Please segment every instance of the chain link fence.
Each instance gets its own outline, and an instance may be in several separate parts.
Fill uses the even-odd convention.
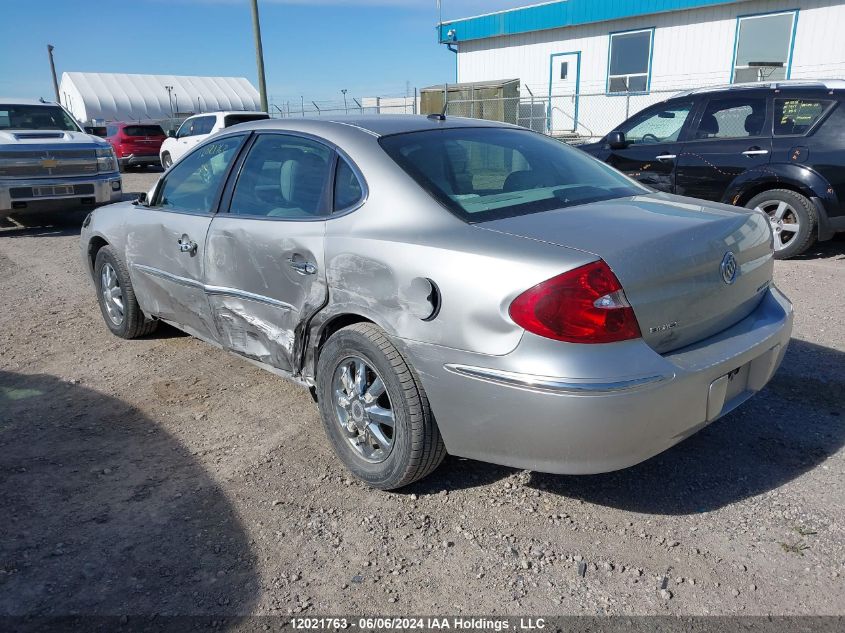
[[[512,123],[529,129],[573,142],[588,142],[602,137],[632,115],[653,104],[664,100],[676,94],[679,90],[661,90],[643,94],[631,93],[610,95],[605,93],[555,94],[543,96],[517,97],[474,100],[449,100],[446,105],[446,115],[486,119]]]
[[[619,94],[593,93],[537,95],[480,99],[454,99],[445,94],[445,115],[484,119],[511,123],[573,143],[588,142],[602,137],[632,115],[647,107],[670,97],[681,89],[653,90],[646,94],[634,93]],[[413,96],[349,97],[344,101],[275,100],[270,103],[270,115],[275,118],[294,118],[328,116],[382,114],[431,114],[422,110],[420,98],[416,90]]]

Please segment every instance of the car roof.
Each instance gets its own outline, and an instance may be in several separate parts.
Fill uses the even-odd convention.
[[[752,89],[765,90],[773,90],[793,88],[828,90],[845,90],[845,80],[836,79],[824,80],[805,80],[798,79],[792,80],[753,82],[708,86],[684,91],[675,94],[672,98],[716,92],[740,91]]]
[[[268,116],[266,112],[256,111],[241,110],[239,111],[216,111],[202,112],[192,115],[186,118],[194,118],[204,116],[224,116],[242,114],[251,115],[260,114]]]
[[[47,101],[43,101],[36,99],[9,97],[0,97],[0,103],[7,105],[22,105],[45,106],[56,106],[60,104]]]
[[[294,130],[301,129],[319,133],[320,129],[329,130],[343,126],[357,128],[373,136],[385,136],[395,134],[448,128],[471,127],[517,127],[506,123],[470,118],[447,116],[442,120],[436,115],[373,114],[369,115],[332,117],[278,118],[240,124],[238,129],[271,129]]]

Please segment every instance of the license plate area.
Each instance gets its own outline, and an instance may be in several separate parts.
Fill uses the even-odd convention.
[[[74,194],[74,190],[72,185],[53,185],[49,186],[34,186],[32,189],[34,198],[35,197],[62,196]]]
[[[712,382],[709,389],[707,411],[708,422],[714,420],[737,406],[751,394],[747,393],[749,370],[752,363],[749,362],[731,371]]]

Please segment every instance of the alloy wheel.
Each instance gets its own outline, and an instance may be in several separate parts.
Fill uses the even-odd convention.
[[[123,322],[124,318],[124,307],[122,290],[115,270],[111,264],[107,262],[103,266],[101,272],[101,293],[104,305],[109,318],[115,326],[120,326]]]
[[[335,369],[332,381],[332,397],[336,420],[350,445],[358,456],[370,463],[379,463],[386,460],[394,447],[395,433],[395,416],[384,382],[375,369],[365,360],[357,356],[350,356],[341,361]]]
[[[780,200],[763,201],[754,209],[764,213],[768,216],[774,239],[775,250],[781,250],[787,247],[794,238],[795,240],[800,228],[800,219],[794,207],[787,202]]]

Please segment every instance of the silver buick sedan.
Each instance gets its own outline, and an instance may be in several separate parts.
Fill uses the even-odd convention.
[[[161,320],[309,388],[319,407],[326,433],[339,458],[354,475],[378,489],[399,488],[432,472],[447,454],[551,473],[595,473],[628,467],[661,452],[735,408],[765,386],[782,361],[792,327],[792,304],[773,286],[772,238],[766,217],[752,211],[654,192],[566,144],[521,128],[477,120],[399,115],[325,120],[271,120],[238,125],[212,137],[174,165],[145,197],[97,209],[85,220],[80,244],[108,329],[126,340],[151,333]]]

